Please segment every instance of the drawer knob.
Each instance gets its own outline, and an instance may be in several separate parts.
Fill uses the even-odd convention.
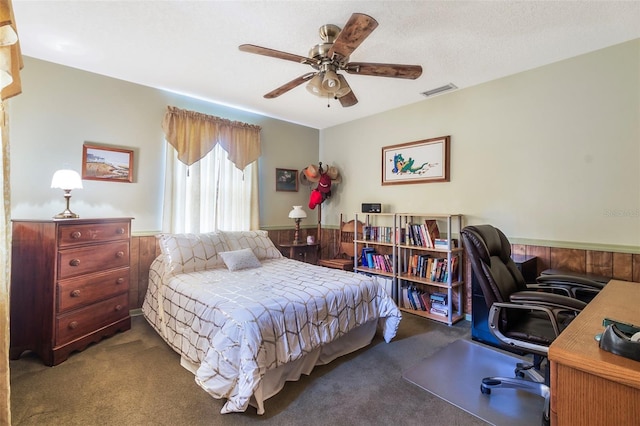
[[[123,228],[119,228],[116,230],[116,234],[120,234],[121,235],[125,233],[125,229]]]
[[[72,231],[71,238],[76,239],[82,238],[81,237],[82,235],[80,231],[74,231],[73,233]]]
[[[115,306],[115,310],[117,311],[121,311],[123,309],[122,305],[119,304]]]
[[[73,321],[69,323],[68,328],[71,329],[76,329],[78,327],[78,323],[77,321]]]
[[[80,264],[80,259],[74,258],[76,259],[72,259],[69,263],[70,266],[79,266]]]
[[[125,279],[123,277],[119,277],[116,281],[117,284],[120,284],[124,283]]]
[[[80,297],[81,292],[79,292],[81,291],[77,289],[75,290],[74,290],[70,293],[71,297]]]
[[[124,256],[124,252],[123,251],[119,251],[116,253],[116,257],[118,258],[122,258]]]

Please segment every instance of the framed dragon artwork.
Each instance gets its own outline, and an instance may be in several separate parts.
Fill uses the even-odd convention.
[[[382,185],[407,184],[437,182],[447,182],[451,179],[449,174],[450,164],[450,136],[443,136],[435,138],[382,147]]]

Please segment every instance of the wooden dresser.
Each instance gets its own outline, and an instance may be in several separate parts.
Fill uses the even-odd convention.
[[[130,329],[131,323],[128,304],[130,258],[131,218],[111,218],[103,219],[12,220],[13,239],[12,244],[10,350],[10,359],[18,359],[24,351],[31,350],[38,354],[46,365],[56,365],[66,360],[72,352],[82,350],[88,345],[116,332]]]

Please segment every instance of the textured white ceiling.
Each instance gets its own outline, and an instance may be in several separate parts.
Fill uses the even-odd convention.
[[[537,2],[473,1],[100,1],[13,0],[15,16],[24,55],[152,87],[168,90],[320,129],[424,100],[421,92],[450,83],[463,88],[640,37],[640,2],[636,1],[541,1]],[[302,85],[275,99],[264,99],[263,94],[313,69],[306,65],[240,52],[237,46],[248,43],[306,56],[310,48],[320,42],[318,27],[331,23],[342,27],[353,12],[367,13],[379,21],[379,26],[351,56],[351,61],[414,64],[423,66],[423,75],[416,80],[350,75],[345,75],[360,103],[345,109],[335,100],[328,109],[326,100],[310,95]]]

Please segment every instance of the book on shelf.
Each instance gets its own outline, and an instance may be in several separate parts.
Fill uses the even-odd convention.
[[[407,286],[403,286],[405,287],[402,287],[402,306],[406,308],[408,308],[411,306],[410,303],[408,294],[409,290]]]
[[[424,291],[413,286],[406,286],[402,287],[402,305],[404,308],[416,310],[418,311],[429,312],[430,306],[429,294]]]
[[[438,238],[434,240],[434,247],[437,248],[445,249],[449,249],[449,239],[445,238]],[[451,241],[451,248],[456,248],[458,247],[458,243],[457,239],[452,238]]]
[[[370,257],[369,254],[375,253],[375,249],[370,247],[363,247],[361,253],[361,265],[364,267],[373,267],[369,262]]]
[[[440,233],[438,228],[437,221],[432,219],[425,219],[425,228],[427,237],[431,248],[435,248],[435,240],[440,238]]]
[[[448,295],[446,293],[434,292],[430,294],[430,299],[432,304],[434,303],[447,304]]]
[[[364,240],[377,242],[392,243],[394,240],[394,231],[393,227],[387,226],[379,226],[365,225],[363,228],[363,234]]]
[[[425,308],[424,310],[427,311],[429,311],[431,304],[430,300],[429,299],[429,294],[425,292],[421,292],[420,296],[422,301]]]
[[[438,316],[448,317],[448,310],[444,310],[437,307],[434,307],[433,304],[429,311],[431,314],[440,315]]]
[[[408,308],[409,307],[412,309],[417,310],[418,308],[416,304],[416,302],[414,298],[414,292],[412,288],[407,288],[407,289],[409,304]]]

